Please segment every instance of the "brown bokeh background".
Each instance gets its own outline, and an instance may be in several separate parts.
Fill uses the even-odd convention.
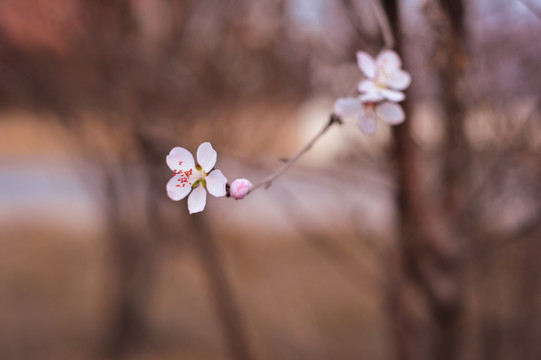
[[[334,99],[352,94],[361,76],[354,59],[357,49],[375,54],[385,46],[370,1],[339,0],[121,0],[99,1],[67,0],[0,1],[0,359],[7,359],[406,359],[539,359],[541,330],[540,195],[540,59],[541,4],[535,0],[425,0],[382,1],[406,69],[412,73],[413,83],[406,93],[407,122],[393,129],[381,123],[376,137],[362,135],[352,118],[333,128],[285,175],[241,201],[209,197],[204,213],[188,215],[186,201],[172,202],[164,190],[170,174],[164,158],[172,147],[181,146],[195,152],[199,144],[209,140],[218,152],[218,167],[230,181],[239,177],[260,181],[309,140],[329,119]]]

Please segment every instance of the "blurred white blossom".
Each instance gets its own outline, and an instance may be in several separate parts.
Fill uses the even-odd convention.
[[[361,51],[357,52],[357,60],[359,68],[367,79],[360,82],[358,86],[358,90],[361,94],[360,99],[364,102],[377,102],[387,100],[393,102],[399,102],[405,99],[405,94],[401,91],[406,89],[411,84],[411,77],[409,73],[401,69],[401,60],[397,53],[391,50],[382,50],[375,60],[368,53]]]
[[[378,118],[390,125],[400,124],[404,121],[405,115],[401,106],[396,103],[406,99],[403,91],[411,84],[411,77],[409,73],[401,69],[401,60],[397,53],[391,50],[383,50],[375,59],[367,53],[362,51],[357,52],[357,60],[359,68],[366,78],[360,82],[357,89],[360,95],[356,97],[341,98],[337,99],[334,105],[334,113],[342,118],[355,117],[359,128],[365,133],[370,135],[376,133]]]

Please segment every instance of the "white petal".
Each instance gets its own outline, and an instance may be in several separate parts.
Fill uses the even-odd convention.
[[[369,103],[378,102],[386,99],[380,94],[380,90],[376,91],[378,92],[371,92],[369,93],[363,94],[358,98],[364,103]]]
[[[200,212],[204,210],[206,203],[206,192],[203,186],[199,185],[194,189],[188,198],[188,209],[190,214]]]
[[[209,142],[203,142],[199,147],[197,153],[197,159],[198,163],[202,168],[205,173],[207,173],[213,168],[216,163],[217,158],[217,154],[215,150],[214,150]]]
[[[361,110],[361,102],[356,98],[340,98],[335,101],[334,108],[334,113],[342,118],[346,118],[354,115]]]
[[[405,118],[405,114],[401,106],[397,104],[389,102],[383,102],[377,106],[376,110],[377,114],[382,120],[391,125],[395,125],[399,124],[403,122]]]
[[[366,77],[373,80],[376,74],[376,64],[372,56],[367,53],[363,51],[358,51],[356,54],[358,65],[359,68]]]
[[[173,200],[178,201],[186,197],[190,192],[192,188],[191,185],[181,182],[182,178],[179,174],[174,176],[168,182],[166,186],[167,193],[169,197]]]
[[[379,72],[385,72],[390,73],[395,71],[401,67],[401,62],[400,58],[396,52],[392,50],[384,50],[380,52],[376,59],[376,62]]]
[[[391,88],[397,90],[403,90],[407,88],[410,84],[411,82],[411,77],[409,73],[403,70],[397,69],[399,70],[397,70],[391,74],[387,81],[386,85]]]
[[[364,80],[360,82],[358,86],[358,91],[362,93],[365,93],[376,92],[378,88],[374,82],[375,81],[369,80]]]
[[[374,111],[371,109],[366,109],[360,113],[357,119],[357,124],[360,129],[366,134],[368,135],[372,135],[376,132],[377,128],[377,120]]]
[[[405,99],[405,96],[403,92],[387,89],[380,89],[380,94],[386,99],[393,102],[399,102]]]
[[[208,192],[212,195],[216,197],[221,197],[226,195],[226,186],[227,180],[220,170],[213,170],[206,178],[206,184]]]
[[[175,147],[170,151],[169,155],[166,156],[166,160],[167,164],[172,171],[179,170],[188,170],[196,167],[194,161],[192,154],[184,148],[180,147]]]

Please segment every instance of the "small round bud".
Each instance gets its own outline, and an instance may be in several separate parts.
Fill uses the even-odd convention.
[[[231,197],[238,200],[239,199],[243,199],[247,194],[252,187],[252,183],[249,180],[242,178],[241,179],[237,179],[232,182],[229,189]]]

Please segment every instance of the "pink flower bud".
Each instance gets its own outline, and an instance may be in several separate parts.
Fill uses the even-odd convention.
[[[238,200],[239,199],[243,199],[247,194],[252,187],[252,183],[248,180],[243,178],[239,179],[237,179],[233,181],[229,189],[231,197]]]

